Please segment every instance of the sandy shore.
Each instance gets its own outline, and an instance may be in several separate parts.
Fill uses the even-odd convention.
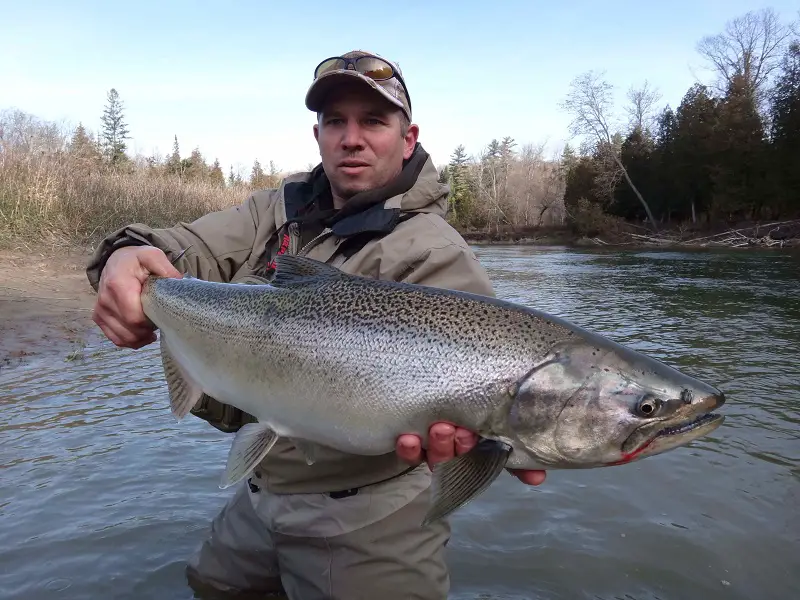
[[[99,338],[103,334],[90,318],[96,295],[89,284],[84,271],[88,254],[78,250],[73,250],[57,256],[18,252],[0,251],[0,371],[37,358],[55,358],[66,359],[83,348],[90,340]]]

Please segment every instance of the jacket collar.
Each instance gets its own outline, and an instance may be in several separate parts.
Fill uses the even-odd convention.
[[[413,153],[404,163],[401,173],[385,186],[356,194],[338,211],[334,210],[330,183],[320,163],[312,171],[299,177],[287,178],[283,184],[283,206],[285,213],[285,222],[277,223],[279,227],[291,222],[298,222],[312,237],[326,227],[331,228],[335,236],[350,237],[364,232],[387,233],[395,227],[403,212],[408,212],[401,202],[393,202],[393,207],[387,206],[389,200],[405,195],[415,187],[426,167],[436,173],[428,154],[418,142]],[[435,204],[450,191],[447,186],[437,185],[432,191],[431,197],[419,200],[410,209],[424,209],[426,204]],[[432,173],[426,172],[425,177],[430,178]],[[429,192],[426,185],[425,194]]]

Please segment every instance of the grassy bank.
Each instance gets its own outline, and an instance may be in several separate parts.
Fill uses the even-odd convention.
[[[0,153],[0,247],[13,248],[88,244],[116,228],[131,222],[144,222],[157,226],[172,226],[175,222],[192,220],[206,213],[242,202],[248,192],[244,186],[226,187],[207,180],[183,181],[177,176],[151,173],[144,169],[116,170],[98,168],[68,154],[39,155],[12,151]]]
[[[52,251],[67,247],[86,247],[115,229],[132,222],[144,222],[156,227],[169,227],[180,221],[191,221],[209,212],[240,204],[252,190],[247,183],[228,185],[206,178],[188,179],[142,165],[115,169],[63,152],[41,154],[12,151],[0,152],[0,248]],[[758,224],[748,223],[713,229],[697,228],[685,225],[667,226],[655,235],[641,227],[603,214],[596,214],[596,209],[577,212],[566,227],[496,227],[488,229],[459,229],[469,243],[478,244],[596,245],[605,246],[676,246],[783,247],[800,245],[800,221]]]

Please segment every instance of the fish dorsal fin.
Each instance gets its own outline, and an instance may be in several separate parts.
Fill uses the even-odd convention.
[[[310,280],[335,277],[344,277],[345,275],[342,271],[325,263],[310,258],[284,254],[277,257],[276,262],[277,270],[271,283],[273,286],[280,287],[300,283],[306,283]]]

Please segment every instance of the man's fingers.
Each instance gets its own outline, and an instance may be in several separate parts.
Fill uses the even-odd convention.
[[[508,469],[509,472],[525,484],[536,486],[542,484],[546,478],[546,471],[542,470],[520,470]]]
[[[427,458],[428,462],[431,467],[437,463],[446,461],[452,459],[455,455],[455,427],[447,423],[436,423],[429,429],[429,442],[427,452]]]
[[[99,312],[95,314],[94,320],[110,340],[116,345],[120,347],[126,347],[136,349],[153,342],[156,338],[152,329],[144,327],[136,327],[132,328],[122,323],[112,315],[104,314]]]
[[[178,278],[183,276],[170,262],[166,255],[161,250],[153,248],[153,251],[142,251],[138,256],[140,265],[148,272],[158,276]]]
[[[477,435],[470,431],[462,428],[457,428],[455,432],[455,453],[459,456],[466,453],[474,447],[477,443],[478,439]]]
[[[413,465],[418,465],[424,460],[420,438],[415,435],[406,434],[399,436],[396,446],[396,452],[401,459]]]

